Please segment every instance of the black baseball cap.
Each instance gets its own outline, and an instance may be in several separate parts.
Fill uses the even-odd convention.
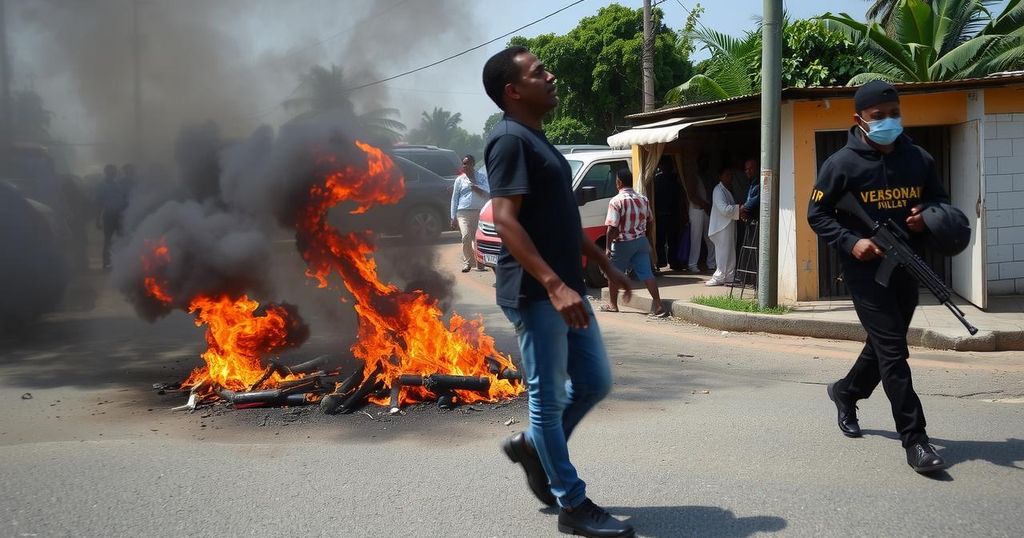
[[[854,96],[856,112],[858,112],[879,104],[889,102],[899,102],[899,96],[898,92],[893,85],[882,80],[873,80],[859,87]]]

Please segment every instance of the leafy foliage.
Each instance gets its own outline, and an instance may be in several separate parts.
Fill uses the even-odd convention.
[[[384,140],[392,142],[399,140],[406,127],[403,123],[396,119],[399,115],[399,110],[391,108],[374,109],[361,114],[357,114],[341,69],[333,64],[330,69],[317,65],[301,76],[299,85],[293,93],[298,95],[283,102],[283,107],[300,112],[293,119],[298,120],[310,118],[326,114],[336,114],[354,121],[357,128],[367,135],[377,140]]]
[[[30,90],[13,91],[12,99],[13,103],[12,118],[12,134],[15,139],[45,144],[51,141],[50,127],[54,112],[47,110],[41,97],[38,93]]]
[[[494,127],[503,117],[503,112],[496,112],[488,117],[485,121],[483,128],[483,132],[484,136],[488,135]]]
[[[454,113],[439,107],[435,107],[430,113],[424,111],[421,115],[421,122],[419,126],[408,133],[406,139],[409,143],[418,144],[427,144],[454,150],[461,156],[468,153],[479,156],[482,151],[484,141],[481,135],[468,133],[461,125],[462,120],[461,113]]]
[[[545,133],[550,142],[554,144],[584,144],[596,139],[593,126],[589,126],[576,118],[562,116],[555,119],[545,125]]]
[[[981,77],[999,71],[1024,68],[1024,3],[1020,0],[1010,0],[1000,14],[993,18],[988,9],[994,0],[899,0],[891,9],[885,26],[877,22],[863,23],[844,13],[837,15],[827,13],[820,17],[846,33],[849,39],[865,45],[869,70],[851,79],[850,84],[859,84],[875,78],[898,82],[918,82]]]
[[[698,22],[687,30],[692,39],[711,53],[711,57],[698,67],[701,73],[666,93],[666,101],[675,104],[701,102],[751,94],[759,90],[761,82],[762,48],[761,22],[754,31],[747,32],[741,39],[703,27]],[[842,85],[862,70],[864,62],[862,55],[865,48],[848,39],[845,33],[828,27],[821,20],[790,20],[785,16],[782,25],[783,38],[782,87],[798,87],[832,85]]]
[[[509,44],[525,46],[544,61],[549,70],[558,77],[560,104],[546,128],[550,134],[552,126],[575,142],[602,143],[626,115],[642,110],[642,87],[641,56],[643,43],[642,10],[612,4],[599,10],[596,15],[581,19],[576,27],[564,35],[544,34],[534,38],[514,37]],[[654,9],[655,58],[655,87],[657,96],[690,77],[693,67],[687,56],[677,45],[677,35],[662,22],[663,12]]]

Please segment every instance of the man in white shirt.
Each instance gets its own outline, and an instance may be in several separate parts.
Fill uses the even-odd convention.
[[[712,207],[709,226],[709,236],[715,247],[716,269],[712,277],[704,285],[709,286],[719,286],[733,283],[736,264],[736,253],[734,248],[736,231],[736,221],[748,215],[742,205],[736,203],[730,190],[732,185],[733,171],[729,168],[723,168],[719,175],[719,183],[714,189],[712,199]]]
[[[468,154],[463,157],[462,174],[457,177],[454,182],[450,212],[452,229],[461,230],[463,263],[462,272],[468,272],[475,263],[475,237],[479,219],[479,211],[486,202],[489,195],[488,182],[485,171],[475,171],[475,158]],[[477,271],[486,271],[484,265],[477,265]]]

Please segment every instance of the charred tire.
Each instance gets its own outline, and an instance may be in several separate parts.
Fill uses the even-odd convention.
[[[438,238],[444,229],[444,223],[440,214],[435,210],[429,207],[423,206],[419,206],[413,208],[407,212],[403,222],[403,237],[414,242],[419,243],[432,241]]]
[[[599,289],[603,288],[607,286],[607,278],[596,263],[591,262],[588,257],[584,263],[583,271],[585,284],[590,288]],[[603,251],[604,249],[604,240],[602,239],[594,243]]]

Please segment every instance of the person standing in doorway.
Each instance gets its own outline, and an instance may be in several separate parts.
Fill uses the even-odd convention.
[[[616,178],[617,195],[610,200],[606,219],[608,247],[605,252],[615,267],[623,272],[630,268],[636,277],[643,282],[653,299],[652,310],[649,315],[653,317],[667,317],[669,314],[662,304],[656,280],[651,269],[650,241],[645,233],[652,221],[648,198],[633,190],[633,176],[628,169],[624,168],[617,171]],[[618,312],[618,288],[614,282],[609,281],[609,305],[605,311]]]
[[[503,441],[502,449],[511,460],[523,466],[531,490],[543,504],[560,506],[557,528],[562,532],[586,536],[634,537],[632,526],[615,518],[588,498],[586,486],[569,457],[567,441],[584,416],[612,389],[611,370],[594,312],[587,299],[580,259],[584,254],[604,271],[610,281],[625,289],[629,280],[610,264],[603,251],[584,235],[572,183],[572,170],[564,157],[548,140],[542,130],[543,118],[558,105],[555,78],[538,58],[524,47],[514,46],[497,53],[485,63],[482,79],[487,94],[505,114],[488,136],[485,152],[495,226],[503,244],[496,268],[496,301],[515,328],[521,352],[524,375],[528,388],[529,428]]]
[[[705,260],[707,269],[714,271],[716,267],[715,262],[715,248],[709,237],[709,219],[711,208],[703,175],[708,172],[708,163],[706,154],[700,154],[697,159],[697,177],[684,174],[684,179],[688,203],[689,229],[689,257],[687,261],[688,271],[695,274],[700,271],[699,264],[702,242],[705,246],[707,251]]]
[[[462,273],[469,272],[472,266],[476,265],[477,271],[486,271],[485,267],[475,261],[475,239],[479,218],[480,210],[486,202],[488,195],[488,185],[486,173],[475,169],[476,161],[472,155],[466,154],[462,160],[462,172],[454,181],[453,190],[450,207],[450,212],[452,229],[460,230],[462,242]]]
[[[668,266],[673,270],[681,270],[683,262],[675,259],[683,222],[682,213],[682,193],[672,156],[662,156],[654,175],[655,207],[655,248],[656,268],[661,268]]]
[[[734,279],[736,260],[736,252],[734,248],[736,231],[736,223],[745,213],[740,205],[736,204],[730,189],[732,184],[734,174],[732,169],[726,167],[721,170],[718,176],[719,184],[714,188],[709,228],[709,236],[715,247],[716,269],[713,275],[704,285],[709,286],[719,286],[732,283]]]
[[[748,159],[744,164],[744,175],[748,178],[749,186],[743,207],[746,212],[746,219],[748,222],[757,220],[760,204],[760,183],[757,176],[758,164],[756,160],[752,159]]]
[[[901,114],[898,92],[891,84],[878,80],[863,84],[855,93],[854,125],[849,132],[847,144],[823,163],[808,205],[808,221],[813,230],[839,252],[846,284],[851,294],[855,310],[868,336],[864,347],[848,374],[827,387],[827,395],[837,407],[839,432],[848,437],[861,437],[856,402],[868,398],[880,382],[889,401],[896,428],[906,453],[906,461],[917,472],[925,473],[943,469],[946,463],[929,443],[922,405],[912,383],[907,335],[918,301],[919,283],[902,267],[894,269],[887,288],[874,281],[883,251],[870,239],[873,232],[851,216],[838,212],[835,206],[848,192],[877,223],[890,219],[904,228],[913,239],[920,238],[926,229],[921,212],[925,203],[949,203],[949,198],[939,179],[934,158],[902,133]]]

